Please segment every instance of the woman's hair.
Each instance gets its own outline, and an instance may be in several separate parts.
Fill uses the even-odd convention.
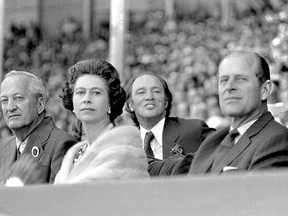
[[[110,121],[113,122],[118,116],[122,114],[123,108],[126,98],[126,94],[124,90],[121,86],[120,80],[118,72],[113,65],[106,61],[101,59],[91,59],[87,60],[84,60],[76,63],[76,64],[69,68],[68,72],[69,72],[69,80],[62,83],[62,95],[59,96],[62,98],[63,105],[67,110],[73,111],[73,95],[74,85],[77,79],[78,78],[83,75],[88,74],[99,76],[105,80],[107,85],[108,95],[110,105],[111,113],[109,113]]]

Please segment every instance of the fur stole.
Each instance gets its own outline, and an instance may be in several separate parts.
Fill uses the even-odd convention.
[[[84,144],[84,142],[78,143],[69,149],[63,160],[61,167],[55,179],[55,184],[79,183],[92,182],[102,179],[110,179],[114,180],[119,179],[145,178],[149,179],[147,158],[143,149],[142,148],[142,142],[139,130],[136,126],[124,125],[126,126],[118,126],[106,132],[100,137],[89,147],[87,149],[82,157],[73,165],[73,161],[76,155]]]

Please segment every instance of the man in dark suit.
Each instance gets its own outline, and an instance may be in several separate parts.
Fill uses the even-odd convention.
[[[8,185],[19,184],[53,183],[56,175],[61,165],[62,160],[66,152],[76,141],[73,136],[56,127],[51,117],[46,116],[45,106],[47,98],[46,90],[41,80],[32,74],[27,72],[19,71],[11,71],[5,77],[1,85],[1,102],[3,114],[6,124],[12,131],[14,135],[0,141],[0,183]]]
[[[153,156],[158,159],[164,159],[174,154],[186,155],[188,153],[193,153],[197,151],[202,141],[212,132],[216,129],[209,128],[204,121],[197,119],[184,119],[176,117],[169,117],[172,103],[172,95],[165,80],[156,74],[150,73],[141,73],[131,79],[126,88],[127,95],[126,110],[130,113],[132,118],[136,125],[140,127],[140,131],[143,142],[145,143],[145,136],[146,132],[150,131],[153,133],[154,137],[150,143],[153,152]]]
[[[173,174],[185,173],[196,174],[204,174],[208,173],[217,174],[229,171],[249,171],[262,169],[288,167],[288,129],[274,120],[267,108],[267,100],[272,90],[272,83],[270,79],[269,65],[265,59],[256,53],[244,51],[236,51],[230,53],[224,57],[219,66],[219,81],[218,85],[220,106],[223,113],[231,118],[231,126],[218,131],[211,135],[203,142],[195,156],[190,155],[185,158],[170,158],[165,161],[150,161],[150,170],[155,174],[163,173],[168,175]],[[233,130],[233,136],[230,136],[231,132]],[[188,165],[192,161],[191,167]],[[227,138],[231,139],[228,143]]]

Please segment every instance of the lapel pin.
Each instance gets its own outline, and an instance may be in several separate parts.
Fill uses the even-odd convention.
[[[40,152],[39,148],[37,146],[33,146],[32,151],[31,149],[32,156],[36,158],[36,156],[37,158]]]
[[[183,151],[183,147],[176,143],[174,147],[172,148],[171,153],[178,154],[183,154],[184,150]]]

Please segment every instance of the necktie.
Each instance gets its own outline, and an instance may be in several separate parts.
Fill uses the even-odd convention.
[[[144,149],[147,156],[155,157],[154,156],[154,154],[151,147],[150,143],[154,137],[154,134],[150,131],[148,131],[145,136],[144,141]]]
[[[234,145],[234,141],[236,137],[240,134],[236,128],[232,130],[231,130],[222,141],[218,147],[216,151],[215,156],[212,167],[212,171],[226,156],[226,155]]]

